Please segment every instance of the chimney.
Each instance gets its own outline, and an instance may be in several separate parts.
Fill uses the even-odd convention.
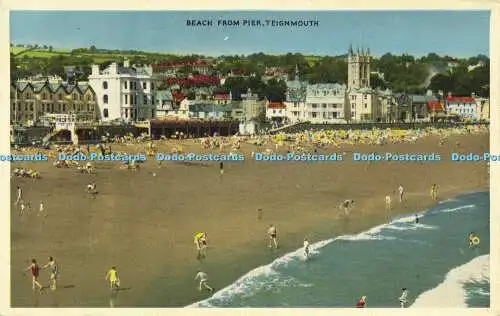
[[[122,67],[126,68],[130,68],[130,62],[127,58],[125,61],[124,59],[124,66]]]
[[[99,65],[93,64],[92,67],[92,75],[99,75],[100,71],[99,69]]]
[[[433,91],[429,89],[429,91],[428,89],[426,95],[428,96],[432,96],[433,95]]]
[[[111,75],[116,75],[118,72],[118,66],[116,62],[113,62],[109,67],[109,71]]]

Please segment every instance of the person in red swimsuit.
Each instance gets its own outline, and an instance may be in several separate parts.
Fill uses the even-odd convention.
[[[32,262],[30,266],[26,268],[24,272],[31,270],[32,278],[32,288],[33,292],[35,291],[36,287],[37,285],[41,293],[43,288],[43,287],[38,281],[39,274],[40,270],[40,268],[37,262],[36,263],[36,259],[32,259]]]
[[[365,308],[366,304],[366,296],[363,296],[357,301],[356,308]]]

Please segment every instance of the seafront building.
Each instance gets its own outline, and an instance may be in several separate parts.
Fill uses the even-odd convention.
[[[47,114],[77,114],[92,118],[96,120],[99,118],[99,111],[94,90],[87,82],[79,82],[75,85],[71,85],[62,83],[37,82],[33,83],[29,81],[18,81],[11,84],[10,91],[10,100],[11,106],[10,119],[13,124],[32,125],[40,123]]]
[[[103,122],[119,120],[119,121],[130,122],[147,120],[155,117],[156,108],[155,101],[155,80],[153,77],[152,67],[130,67],[129,61],[125,61],[122,68],[117,63],[113,63],[103,70],[100,70],[99,65],[92,65],[92,72],[89,76],[89,83],[95,92],[100,111],[100,117]]]
[[[456,114],[464,118],[476,120],[480,118],[481,114],[478,110],[478,106],[475,99],[472,97],[460,97],[448,96],[446,99],[447,106],[446,106],[448,114]]]
[[[307,85],[305,102],[303,105],[303,111],[301,111],[302,116],[301,119],[315,123],[338,123],[343,122],[345,111],[344,107],[345,101],[345,97],[347,89],[345,85],[335,84],[316,84],[312,85]],[[295,113],[292,111],[292,117],[295,117]]]

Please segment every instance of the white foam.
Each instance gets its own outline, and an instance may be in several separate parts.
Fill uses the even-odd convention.
[[[489,254],[481,256],[475,258],[463,265],[452,269],[446,276],[444,281],[436,287],[421,294],[410,307],[425,308],[432,308],[436,307],[445,308],[465,308],[467,307],[466,303],[467,293],[464,287],[464,283],[473,282],[489,282],[490,276],[490,267],[489,269],[490,258]]]
[[[469,205],[461,206],[449,209],[444,209],[439,212],[447,213],[459,211],[465,209],[471,209],[476,207],[476,205],[474,204]]]

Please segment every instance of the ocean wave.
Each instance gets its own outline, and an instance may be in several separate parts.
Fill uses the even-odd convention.
[[[467,263],[451,270],[446,276],[444,281],[436,287],[425,292],[418,296],[411,307],[424,308],[442,307],[463,308],[467,307],[466,301],[468,294],[464,287],[465,283],[489,283],[490,277],[490,270],[489,266],[490,262],[490,258],[489,254],[476,257]]]
[[[466,205],[453,208],[449,209],[443,209],[438,212],[442,213],[445,213],[456,212],[461,210],[468,209],[476,208],[477,206],[474,204],[469,204],[471,205]]]
[[[274,286],[281,284],[285,287],[288,281],[298,286],[311,286],[306,284],[302,284],[290,277],[279,273],[279,269],[285,267],[292,262],[304,260],[303,248],[299,248],[278,258],[269,264],[258,267],[252,270],[238,279],[233,283],[218,291],[210,297],[204,300],[186,306],[186,308],[193,307],[212,307],[215,303],[224,302],[230,300],[236,296],[244,297],[248,297],[261,290],[265,289],[274,283]],[[349,241],[382,240],[396,240],[399,238],[381,234],[384,229],[403,230],[432,229],[438,229],[438,227],[419,223],[415,223],[415,215],[422,216],[426,213],[425,211],[403,216],[394,219],[390,222],[373,227],[366,231],[357,234],[347,235],[340,235],[338,237],[311,243],[310,248],[310,254],[313,256],[319,255],[324,247],[338,240]],[[475,205],[467,205],[439,211],[450,212],[455,212],[464,209],[475,207]],[[419,242],[412,240],[402,240],[406,242]]]

